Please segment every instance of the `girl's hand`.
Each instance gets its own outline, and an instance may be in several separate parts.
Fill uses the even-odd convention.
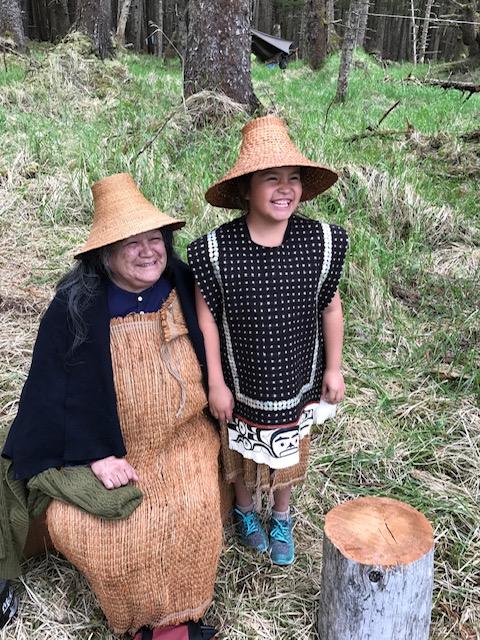
[[[111,489],[126,485],[131,481],[138,481],[138,477],[134,468],[123,458],[117,458],[113,456],[98,460],[90,464],[91,469],[95,475],[103,484],[107,489]]]
[[[229,422],[232,418],[234,403],[233,395],[227,386],[223,382],[223,384],[214,385],[209,387],[209,398],[208,396],[210,410],[213,416],[221,423]]]
[[[323,377],[321,398],[326,401],[332,404],[335,404],[343,400],[345,395],[345,385],[343,376],[340,370],[332,370],[326,369]]]

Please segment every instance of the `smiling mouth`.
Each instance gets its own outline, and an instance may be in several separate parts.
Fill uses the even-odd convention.
[[[291,202],[291,200],[287,199],[283,199],[281,200],[276,200],[272,201],[272,204],[275,206],[282,208],[287,208],[290,206]]]
[[[153,261],[146,262],[136,265],[142,268],[145,268],[156,265],[157,264],[157,260],[153,260]]]

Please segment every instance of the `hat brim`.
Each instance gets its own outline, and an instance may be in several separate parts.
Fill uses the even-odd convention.
[[[299,166],[301,170],[302,192],[301,201],[309,201],[329,188],[338,180],[338,175],[333,169],[314,163],[302,158],[298,163],[293,158],[284,164],[274,164],[267,162],[264,167],[261,162],[250,170],[235,167],[220,180],[210,187],[205,194],[206,201],[213,206],[231,209],[244,209],[244,198],[239,189],[239,178],[258,171],[285,166]]]
[[[101,229],[97,228],[93,229],[86,243],[74,254],[74,258],[78,258],[89,252],[115,243],[128,238],[134,235],[156,229],[168,229],[172,231],[177,230],[186,225],[185,221],[175,219],[170,217],[155,209],[155,211],[149,210],[148,213],[142,221],[136,220],[134,229],[129,229],[120,219],[117,230],[110,226],[106,229]]]

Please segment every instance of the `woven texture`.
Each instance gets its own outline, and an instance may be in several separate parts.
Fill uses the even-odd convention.
[[[165,626],[200,618],[211,602],[222,537],[218,474],[219,438],[213,426],[203,413],[207,401],[201,381],[200,369],[190,343],[176,295],[173,291],[160,312],[142,315],[136,314],[111,321],[111,351],[119,414],[128,460],[136,469],[140,479],[138,485],[144,495],[143,502],[127,520],[111,522],[90,516],[71,506],[58,502],[53,502],[48,511],[48,526],[54,544],[88,579],[112,628],[119,633],[137,630],[141,625]]]
[[[285,122],[279,118],[272,116],[265,116],[251,121],[242,129],[242,140],[239,157],[233,168],[222,178],[207,190],[205,197],[208,202],[214,206],[234,209],[243,207],[243,199],[239,192],[237,178],[258,171],[276,167],[289,166],[297,166],[302,167],[302,192],[301,201],[310,200],[333,185],[339,176],[335,171],[320,164],[311,161],[302,154],[291,141]]]
[[[133,235],[155,229],[167,227],[174,230],[184,226],[184,221],[178,220],[165,214],[158,209],[143,196],[130,174],[122,173],[107,177],[95,183],[92,187],[94,206],[94,212],[92,228],[86,243],[76,252],[75,257],[85,253],[127,238]]]
[[[242,478],[246,486],[252,492],[271,492],[287,486],[294,486],[301,483],[305,478],[308,466],[310,443],[310,436],[305,436],[300,440],[299,451],[300,460],[298,464],[282,469],[272,471],[267,465],[257,463],[252,460],[243,458],[241,454],[229,448],[227,426],[221,426],[221,457],[224,477],[227,482],[232,483]]]

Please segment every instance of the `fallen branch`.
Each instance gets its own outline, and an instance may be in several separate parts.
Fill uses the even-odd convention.
[[[327,108],[325,115],[324,125],[324,129],[326,129],[327,122],[329,113],[331,108],[335,102],[336,97],[334,96]]]
[[[467,141],[480,141],[480,129],[469,132],[460,135],[460,138]]]
[[[370,125],[367,127],[367,131],[373,131],[377,130],[380,125],[393,110],[400,104],[400,100],[399,100],[391,106],[382,116],[378,122],[376,126],[374,126],[374,127]]]
[[[184,104],[180,107],[178,107],[171,111],[161,126],[157,130],[153,136],[144,144],[140,151],[133,157],[132,161],[133,165],[136,162],[140,155],[144,153],[155,141],[160,135],[170,121],[178,112],[184,108]]]
[[[409,82],[413,82],[420,84],[439,87],[445,89],[454,89],[468,94],[466,99],[470,98],[473,93],[480,93],[480,84],[477,84],[469,82],[452,81],[452,80],[427,79],[423,80],[411,77],[407,77],[404,81]]]
[[[390,129],[378,130],[380,129],[366,130],[364,133],[356,134],[348,138],[345,138],[344,141],[349,142],[354,142],[358,140],[373,137],[403,136],[410,136],[414,130],[413,126],[408,122],[405,129]]]

